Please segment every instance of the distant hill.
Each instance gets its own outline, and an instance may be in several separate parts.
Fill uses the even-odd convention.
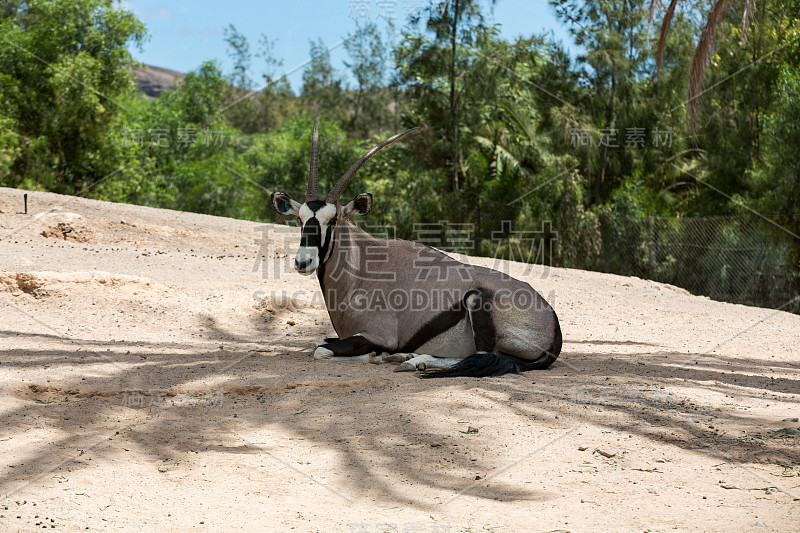
[[[178,80],[185,76],[185,74],[177,71],[149,65],[143,65],[143,67],[134,70],[139,91],[153,98],[159,96],[162,92],[173,88]]]

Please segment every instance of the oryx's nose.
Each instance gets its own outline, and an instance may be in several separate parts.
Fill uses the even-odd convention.
[[[302,259],[295,258],[295,269],[298,270],[306,270],[309,265],[311,264],[312,260],[311,258],[305,258],[301,260]]]

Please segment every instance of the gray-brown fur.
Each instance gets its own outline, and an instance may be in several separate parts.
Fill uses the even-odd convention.
[[[435,249],[413,241],[379,239],[368,234],[349,221],[342,221],[335,227],[332,241],[334,245],[320,280],[332,324],[341,339],[359,334],[391,351],[397,351],[409,342],[431,317],[448,310],[451,306],[461,303],[465,295],[472,290],[494,290],[512,297],[524,292],[532,305],[526,309],[517,309],[513,306],[498,305],[494,310],[497,333],[497,350],[526,359],[536,359],[551,345],[552,334],[543,333],[553,329],[553,309],[530,285],[498,271],[483,267],[463,264]],[[387,310],[381,309],[379,297],[389,300],[398,289],[408,295],[409,305],[396,310],[387,301]],[[417,309],[409,300],[417,294],[412,288],[436,298],[430,305]],[[527,330],[532,337],[521,347],[513,343],[518,342],[519,331],[509,331],[511,326]],[[351,299],[360,297],[364,290],[370,303],[368,311],[360,312],[360,303]],[[448,357],[449,353],[430,353],[437,356]]]

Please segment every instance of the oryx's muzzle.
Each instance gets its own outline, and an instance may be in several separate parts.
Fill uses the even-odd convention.
[[[313,246],[301,246],[296,254],[294,267],[300,274],[309,275],[315,271],[319,264],[319,260],[318,249]]]

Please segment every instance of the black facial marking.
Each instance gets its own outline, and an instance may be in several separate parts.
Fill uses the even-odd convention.
[[[337,222],[337,216],[335,216],[328,222],[328,229],[327,233],[325,237],[325,241],[320,249],[320,259],[324,262],[327,258],[329,248],[333,247],[332,238],[333,232]]]
[[[306,203],[307,206],[315,213],[319,210],[327,205],[328,204],[324,201],[320,200],[314,200]]]
[[[338,217],[334,215],[334,218],[330,221],[325,242],[319,252],[320,261],[317,270],[317,274],[320,285],[324,294],[325,288],[324,278],[326,266],[326,262],[332,252],[334,245],[332,238],[333,233]]]
[[[300,247],[315,247],[319,248],[321,245],[321,228],[319,222],[315,217],[311,217],[302,228]]]
[[[303,225],[300,246],[313,246],[319,249],[322,248],[321,233],[321,226],[316,216],[316,212],[328,205],[325,201],[317,200],[313,200],[306,203],[306,205],[315,214]],[[329,229],[335,225],[336,217],[329,222]],[[330,229],[326,241],[329,242],[330,233]]]

